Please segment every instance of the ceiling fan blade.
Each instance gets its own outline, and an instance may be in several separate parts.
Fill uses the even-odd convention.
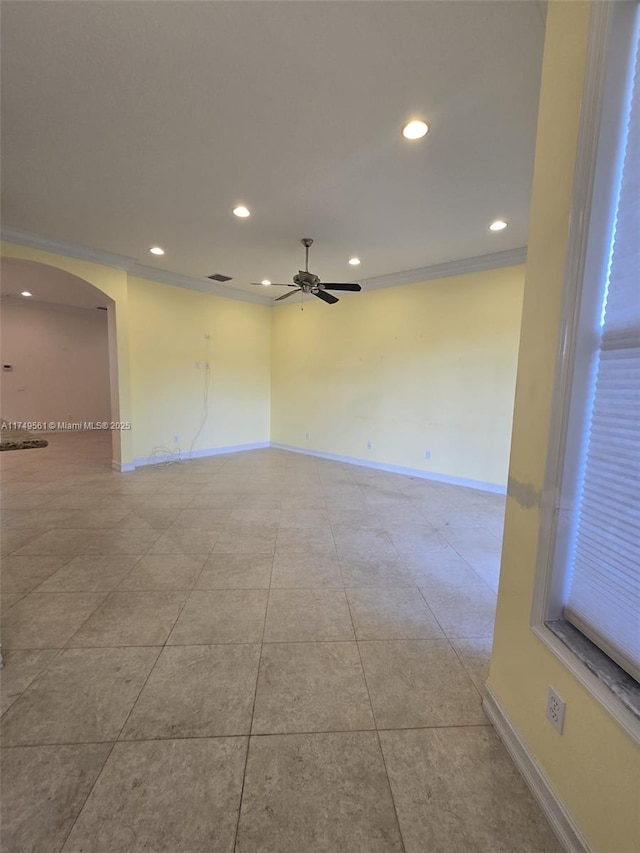
[[[347,291],[358,292],[362,290],[361,285],[354,283],[323,283],[324,289],[329,290]]]
[[[273,301],[279,301],[287,298],[295,293],[300,291],[301,289],[300,288],[296,288],[296,290],[289,291],[289,292],[284,294],[279,297],[278,297]]]
[[[295,287],[297,286],[293,284],[273,283],[273,282],[269,285],[265,285],[268,286],[274,286],[291,287]],[[250,284],[254,286],[266,286],[261,283],[251,282]]]
[[[330,304],[333,304],[339,301],[338,298],[332,295],[321,290],[317,291],[312,294],[317,297]]]

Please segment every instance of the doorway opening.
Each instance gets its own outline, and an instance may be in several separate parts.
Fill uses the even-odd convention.
[[[119,396],[115,301],[88,281],[56,267],[26,259],[4,258],[0,261],[2,318],[0,413],[6,428],[23,428],[48,440],[47,460],[55,461],[54,467],[75,468],[79,471],[102,470],[120,458],[121,435],[111,427],[119,421]],[[21,454],[19,459],[6,459],[4,464],[23,466],[28,460]],[[45,458],[30,456],[29,466]]]

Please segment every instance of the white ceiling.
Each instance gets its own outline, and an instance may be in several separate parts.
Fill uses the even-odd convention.
[[[299,238],[313,236],[310,268],[326,281],[355,281],[526,246],[544,22],[538,0],[449,2],[360,1],[216,2],[19,2],[4,0],[2,7],[2,169],[4,226],[133,258],[139,263],[202,280],[213,272],[235,277],[227,287],[280,296],[281,289],[249,288],[249,281],[289,281],[305,259]],[[425,139],[411,144],[401,137],[401,126],[414,115],[426,118],[432,129]],[[247,204],[253,216],[243,221],[230,214],[236,204]],[[507,218],[510,228],[495,234],[486,229],[495,218]],[[164,246],[167,255],[158,259],[147,253],[150,245]],[[363,259],[359,269],[346,264],[354,253]]]

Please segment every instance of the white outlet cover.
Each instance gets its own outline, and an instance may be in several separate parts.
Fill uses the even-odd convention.
[[[549,684],[546,714],[547,718],[560,734],[563,732],[566,703],[557,693],[553,687]]]

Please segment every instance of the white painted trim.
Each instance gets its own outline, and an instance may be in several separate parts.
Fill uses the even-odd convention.
[[[175,458],[175,462],[184,461],[191,459],[201,458],[234,453],[251,450],[261,449],[271,447],[270,442],[267,441],[248,444],[236,445],[214,448],[209,448],[191,451],[182,452]],[[153,465],[157,465],[173,461],[168,453],[166,458],[158,457],[151,457],[135,458],[133,461],[133,468],[141,467]]]
[[[492,269],[521,265],[526,262],[526,246],[516,249],[508,250],[470,258],[466,258],[429,266],[369,278],[360,281],[365,291],[439,279]]]
[[[48,252],[91,262],[119,269],[127,270],[136,262],[133,258],[58,240],[46,237],[30,232],[3,226],[0,233],[2,240],[7,242],[26,246]]]
[[[563,301],[561,312],[562,324],[556,351],[555,380],[551,404],[551,416],[544,484],[541,501],[541,518],[532,598],[531,627],[542,625],[550,616],[557,617],[558,613],[549,614],[553,582],[552,574],[561,487],[560,477],[564,467],[565,452],[578,324],[596,164],[606,65],[605,47],[610,23],[610,5],[606,3],[593,4],[591,26],[587,51],[585,77],[574,172],[569,229],[567,243]]]
[[[506,494],[506,487],[496,484],[462,478],[415,469],[344,456],[266,441],[256,443],[204,449],[181,453],[179,457],[180,461],[258,449],[272,448],[295,453],[363,467],[395,473],[498,494]],[[113,462],[114,469],[128,471],[138,467],[160,464],[164,461],[161,457],[134,458],[133,463],[126,463],[126,466],[118,467],[119,463]],[[171,461],[168,455],[166,460]]]
[[[597,702],[606,709],[625,732],[636,744],[640,745],[640,722],[616,695],[604,681],[597,677],[564,642],[543,624],[532,626],[532,630],[537,637],[585,688]]]
[[[245,302],[275,306],[275,300],[262,296],[258,293],[236,289],[232,286],[160,269],[139,263],[133,258],[51,238],[5,226],[1,228],[0,236],[4,241],[127,271],[132,276]],[[364,291],[432,280],[480,271],[524,264],[526,260],[526,247],[478,256],[370,278],[362,281]]]
[[[272,305],[272,299],[262,296],[257,293],[234,289],[231,285],[223,285],[205,278],[201,280],[197,278],[159,269],[135,262],[128,271],[129,276],[141,278],[152,281],[197,291],[226,298],[263,305]]]
[[[388,464],[365,459],[344,456],[327,452],[297,447],[271,442],[271,447],[282,450],[329,460],[418,478],[499,494],[506,495],[506,487],[502,485],[451,476],[444,474],[428,472],[420,469],[416,469]]]
[[[127,462],[122,463],[112,459],[112,469],[118,472],[126,472],[133,471],[134,467],[133,463]]]
[[[206,279],[201,280],[193,277],[140,264],[133,258],[46,237],[33,233],[7,227],[2,227],[0,234],[3,241],[98,264],[127,271],[128,275],[184,288],[191,289],[225,298],[265,305],[271,305],[273,300],[251,292],[236,290]]]
[[[559,524],[562,490],[561,476],[564,468],[575,355],[593,199],[607,69],[607,50],[613,15],[627,14],[626,4],[599,3],[593,5],[585,74],[584,90],[578,134],[569,230],[562,311],[562,326],[558,341],[546,468],[541,504],[541,515],[530,619],[531,628],[537,637],[636,743],[640,743],[640,726],[637,719],[601,679],[591,672],[578,656],[543,624],[547,619],[561,617],[561,573],[554,574],[554,557],[562,530]],[[603,212],[595,207],[594,216]]]
[[[540,806],[560,844],[567,853],[595,853],[557,794],[545,772],[533,754],[526,745],[488,685],[485,685],[485,693],[483,701],[484,710],[513,761]]]

